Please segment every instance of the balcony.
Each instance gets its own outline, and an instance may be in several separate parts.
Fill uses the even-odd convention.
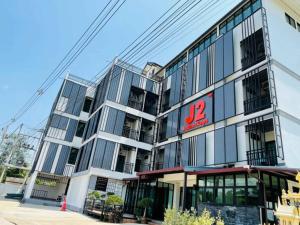
[[[144,142],[149,144],[153,144],[154,136],[145,131],[141,131],[139,141]]]
[[[253,150],[247,152],[247,157],[248,165],[261,166],[274,166],[278,164],[277,159],[276,149],[275,145],[269,148],[265,148],[261,149]]]
[[[115,171],[123,173],[132,174],[134,166],[134,164],[129,162],[122,163],[119,161],[118,160],[117,165]]]
[[[141,111],[143,106],[143,102],[132,98],[129,98],[128,101],[128,106],[137,110]]]
[[[122,134],[122,136],[126,137],[131,139],[138,140],[138,131],[129,127],[125,126],[124,126]]]
[[[162,162],[155,162],[154,165],[153,170],[158,170],[163,169],[164,165],[164,163]]]
[[[151,167],[151,164],[149,163],[136,163],[135,168],[135,172],[139,172],[150,171]]]
[[[271,105],[270,96],[268,95],[264,96],[259,96],[248,99],[244,101],[244,113],[245,115],[249,114],[266,109],[270,107]]]

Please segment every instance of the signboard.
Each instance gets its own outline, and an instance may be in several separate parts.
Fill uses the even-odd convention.
[[[213,123],[213,93],[210,93],[182,107],[181,119],[181,123],[180,126],[181,132],[185,132],[208,125]]]

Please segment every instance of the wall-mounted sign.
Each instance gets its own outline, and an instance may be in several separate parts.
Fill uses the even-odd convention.
[[[214,94],[210,93],[205,96],[191,103],[184,106],[183,106],[182,110],[181,127],[181,131],[184,132],[195,129],[196,128],[203,127],[212,123],[213,102],[212,100],[213,95]]]

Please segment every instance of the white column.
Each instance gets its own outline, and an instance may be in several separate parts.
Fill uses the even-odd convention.
[[[34,171],[31,175],[28,182],[26,186],[24,197],[24,199],[29,199],[31,195],[32,191],[34,187],[35,182],[37,177],[38,171]]]
[[[174,185],[174,189],[173,204],[173,208],[179,209],[180,201],[180,182],[176,183]]]

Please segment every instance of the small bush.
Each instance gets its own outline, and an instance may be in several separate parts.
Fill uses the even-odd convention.
[[[215,225],[213,224],[220,225],[224,225],[224,221],[221,219],[220,214],[215,218],[213,216],[212,217],[210,212],[205,209],[201,214],[200,216],[197,216],[196,211],[190,211],[192,212],[187,211],[181,212],[183,211],[179,211],[176,209],[167,209],[165,213],[165,217],[164,220],[163,225]]]
[[[109,195],[107,199],[106,200],[105,204],[108,205],[114,206],[117,205],[123,205],[123,201],[121,197],[117,195]]]

